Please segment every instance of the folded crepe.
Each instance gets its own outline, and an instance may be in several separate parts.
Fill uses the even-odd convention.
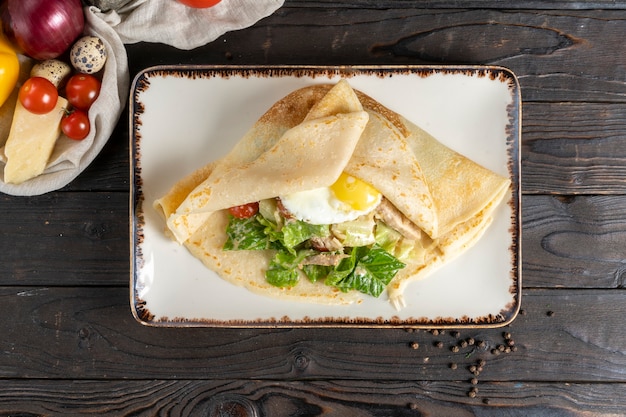
[[[388,298],[397,309],[405,305],[403,295],[407,284],[426,275],[472,246],[482,235],[491,222],[493,212],[509,190],[510,181],[448,148],[414,124],[362,93],[353,89],[344,79],[334,85],[317,85],[296,90],[273,105],[225,157],[212,162],[175,184],[167,194],[155,202],[154,206],[166,222],[166,232],[225,280],[258,293],[279,298],[331,304],[357,303],[364,295],[354,291],[345,292],[319,282],[300,279],[297,285],[280,287],[268,283],[265,276],[276,250],[235,251],[224,250],[229,219],[228,208],[322,187],[330,187],[344,173],[361,180],[377,189],[413,230],[418,230],[419,254],[408,260],[386,286]]]

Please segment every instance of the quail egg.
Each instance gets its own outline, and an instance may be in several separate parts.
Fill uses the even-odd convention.
[[[100,38],[93,36],[84,36],[75,42],[70,51],[70,59],[71,63],[77,71],[88,74],[94,74],[101,70],[104,66],[107,59],[107,53],[106,48],[103,42]]]
[[[71,73],[71,68],[67,63],[54,59],[49,59],[36,64],[32,68],[30,74],[31,77],[42,77],[47,79],[58,88],[67,80]]]

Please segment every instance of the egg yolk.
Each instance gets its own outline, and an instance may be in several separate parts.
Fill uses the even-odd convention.
[[[344,172],[340,176],[335,183],[330,186],[330,188],[336,198],[345,203],[355,210],[366,210],[376,205],[380,200],[380,193],[373,187],[369,184],[359,179],[349,175]]]

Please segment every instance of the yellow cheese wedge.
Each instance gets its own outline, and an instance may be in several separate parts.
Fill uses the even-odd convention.
[[[5,147],[4,152],[7,160],[4,171],[4,183],[19,184],[41,174],[44,170],[60,134],[60,122],[67,107],[67,102],[65,98],[59,97],[56,107],[48,113],[41,115],[34,114],[25,109],[18,100],[16,106],[10,131]]]

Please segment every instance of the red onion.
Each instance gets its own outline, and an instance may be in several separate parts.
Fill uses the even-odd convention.
[[[82,33],[84,26],[84,18],[81,0],[6,0],[1,13],[3,29],[8,38],[12,40],[25,54],[35,59],[44,60],[58,57],[70,47],[75,39]]]

